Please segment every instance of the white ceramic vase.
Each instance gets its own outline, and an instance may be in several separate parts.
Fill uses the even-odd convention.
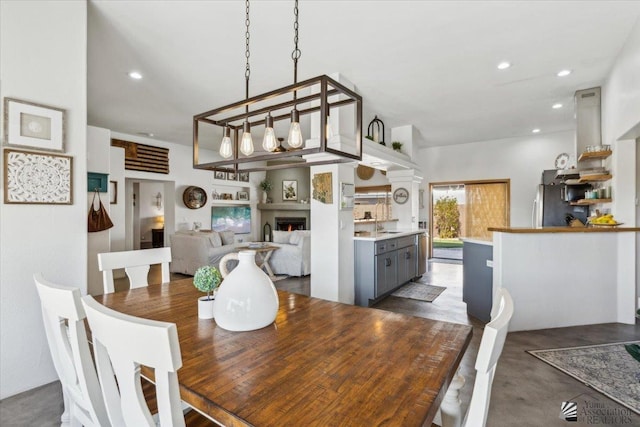
[[[210,319],[214,318],[214,306],[215,300],[213,297],[209,300],[207,296],[203,296],[198,299],[198,317],[201,319]]]
[[[259,329],[268,326],[275,320],[279,306],[278,294],[269,276],[258,267],[255,262],[256,251],[249,250],[225,255],[220,262],[220,269],[224,279],[218,289],[214,305],[215,320],[217,325],[224,329],[231,331],[247,331]],[[238,264],[230,273],[226,268],[226,262],[232,259],[238,259]]]
[[[267,203],[268,193],[265,191],[263,191],[262,196],[262,203],[265,204]]]

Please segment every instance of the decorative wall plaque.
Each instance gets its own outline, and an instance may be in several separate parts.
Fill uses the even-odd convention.
[[[6,149],[4,153],[4,202],[22,204],[72,204],[72,157],[61,155],[37,153]]]
[[[314,174],[312,181],[313,191],[312,198],[326,204],[333,204],[332,183],[332,175],[331,171],[326,173]]]

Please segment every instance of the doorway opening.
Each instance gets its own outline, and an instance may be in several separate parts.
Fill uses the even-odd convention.
[[[430,209],[429,258],[447,260],[462,261],[463,255],[463,238],[486,240],[492,240],[492,232],[488,231],[488,227],[504,227],[509,226],[509,207],[510,179],[498,180],[466,181],[430,183]]]
[[[146,180],[142,179],[125,178],[125,195],[127,202],[125,206],[126,227],[125,234],[125,246],[127,250],[134,250],[168,246],[168,236],[174,233],[175,229],[175,181]]]

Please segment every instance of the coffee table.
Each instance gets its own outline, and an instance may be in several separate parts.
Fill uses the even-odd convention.
[[[272,280],[277,278],[275,274],[274,274],[268,261],[272,254],[274,250],[281,249],[277,246],[271,245],[266,245],[258,247],[253,247],[249,245],[241,246],[236,248],[237,251],[248,250],[255,251],[257,256],[256,259],[256,264],[261,268],[265,270]]]

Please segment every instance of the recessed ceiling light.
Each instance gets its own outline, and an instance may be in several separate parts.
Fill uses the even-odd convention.
[[[154,134],[149,132],[138,132],[139,135],[149,137],[154,137]]]
[[[502,62],[497,65],[497,67],[498,69],[503,70],[508,68],[512,65],[509,62],[505,61]]]
[[[559,77],[564,77],[570,75],[572,71],[567,69],[566,69],[558,72],[557,75]]]
[[[554,109],[559,109],[563,107],[563,104],[559,103],[555,103],[557,104],[553,104],[552,107]]]
[[[541,130],[538,128],[536,128],[532,130],[532,133],[539,133]]]
[[[132,71],[128,73],[129,77],[136,80],[142,79],[142,74],[136,71]]]

